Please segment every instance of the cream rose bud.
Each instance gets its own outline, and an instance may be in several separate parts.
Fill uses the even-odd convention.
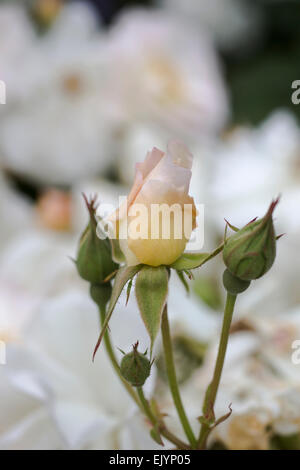
[[[112,219],[115,223],[114,229],[120,243],[120,247],[124,254],[128,265],[144,264],[155,266],[172,264],[183,252],[193,230],[196,226],[196,210],[193,198],[188,195],[191,176],[192,156],[186,146],[182,142],[172,141],[168,144],[167,153],[155,148],[147,154],[145,161],[136,165],[136,174],[134,183],[126,202],[117,210]]]

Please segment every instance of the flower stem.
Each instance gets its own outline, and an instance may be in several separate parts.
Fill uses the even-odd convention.
[[[174,362],[172,346],[169,323],[168,319],[167,306],[166,304],[163,312],[162,319],[162,323],[161,327],[163,343],[165,359],[166,366],[168,379],[171,392],[176,409],[183,428],[186,435],[192,447],[192,448],[196,448],[197,442],[185,412],[179,391],[177,380],[175,367]]]
[[[228,343],[229,334],[233,313],[235,302],[237,296],[227,293],[226,303],[224,313],[222,329],[218,352],[212,381],[211,382],[206,391],[202,410],[204,418],[208,420],[211,418],[214,419],[214,407],[220,382],[222,372]],[[202,424],[199,438],[197,448],[201,449],[205,449],[208,436],[210,432],[210,423],[203,422]]]
[[[157,420],[152,412],[147,400],[144,396],[142,388],[138,388],[136,393],[132,386],[121,376],[120,369],[118,362],[113,350],[108,331],[106,331],[104,337],[104,344],[109,358],[113,367],[122,383],[139,408],[150,420],[153,425],[157,424]],[[162,435],[171,442],[179,449],[189,449],[189,446],[172,434],[166,427],[163,421],[159,421],[159,428]],[[106,313],[105,308],[99,308],[101,323],[102,325],[105,319]]]
[[[139,387],[137,390],[141,403],[145,413],[153,425],[154,427],[158,422],[159,428],[159,430],[162,436],[163,436],[175,445],[179,449],[190,449],[190,447],[182,441],[175,436],[169,431],[167,429],[162,421],[158,421],[151,409],[148,402],[145,397],[144,394],[142,387]]]

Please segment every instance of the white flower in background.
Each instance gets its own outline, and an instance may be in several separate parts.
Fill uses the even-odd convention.
[[[225,140],[219,141],[211,158],[214,158],[208,202],[210,212],[221,228],[224,224],[223,217],[229,218],[234,225],[242,226],[252,218],[264,213],[269,201],[278,194],[282,194],[282,198],[276,210],[276,216],[278,220],[277,229],[290,233],[300,230],[299,218],[295,217],[295,209],[299,207],[300,195],[299,187],[300,177],[300,129],[295,118],[289,113],[285,111],[277,111],[272,114],[258,127],[239,127],[233,130]]]
[[[122,15],[111,29],[108,38],[108,50],[111,93],[124,120],[145,120],[164,127],[170,132],[177,133],[177,139],[189,135],[199,138],[199,134],[215,132],[224,126],[228,113],[227,99],[217,58],[209,39],[172,16],[159,10],[132,10]]]
[[[77,239],[67,235],[31,229],[13,238],[11,242],[7,244],[0,258],[0,275],[6,282],[22,289],[35,295],[44,296],[53,296],[71,286],[82,285],[76,274],[76,269],[73,262],[69,257],[74,254]]]
[[[300,434],[299,367],[291,362],[292,350],[291,346],[294,340],[300,337],[300,313],[298,308],[283,315],[265,316],[263,311],[248,316],[244,325],[249,331],[233,333],[231,337],[229,353],[227,357],[222,384],[220,391],[220,398],[217,403],[218,414],[226,411],[226,402],[232,402],[233,413],[229,420],[216,429],[216,434],[232,449],[265,449],[269,447],[269,440],[272,433],[283,435]],[[248,350],[247,354],[242,354],[243,345],[247,336],[252,339],[252,348]]]
[[[8,102],[21,92],[23,83],[21,78],[20,71],[26,60],[27,51],[33,46],[35,39],[33,32],[32,26],[27,16],[24,8],[20,5],[12,4],[12,2],[7,2],[0,5],[0,80],[3,80],[7,85]],[[1,115],[3,110],[0,106]]]
[[[87,292],[69,290],[44,304],[27,330],[22,346],[8,346],[7,357],[7,365],[1,369],[1,402],[0,449],[145,449],[158,447],[150,438],[148,425],[138,411],[136,406],[123,388],[111,367],[104,350],[100,350],[93,364],[92,359],[92,352],[99,328],[97,308],[88,297]],[[127,350],[138,337],[145,348],[146,332],[135,308],[129,305],[125,308],[125,298],[123,297],[111,323],[111,327],[117,346]],[[147,382],[146,393],[150,394],[154,384],[155,370]]]
[[[277,235],[285,232],[286,236],[279,240],[276,260],[272,269],[259,283],[255,283],[255,289],[250,289],[239,301],[248,306],[251,298],[252,310],[263,308],[272,314],[284,312],[300,302],[298,283],[300,272],[300,265],[296,262],[291,262],[299,252],[299,239],[300,229],[298,213],[300,201],[300,129],[294,117],[286,111],[276,111],[258,127],[237,127],[225,139],[217,141],[206,151],[205,160],[209,161],[210,167],[206,174],[205,192],[196,184],[191,186],[191,192],[197,201],[205,204],[205,244],[218,233],[220,239],[224,236],[225,218],[235,226],[242,227],[252,219],[263,215],[272,199],[281,193],[281,199],[275,213],[275,227]],[[197,166],[193,172],[194,182],[204,175],[202,170],[197,175]],[[216,259],[215,269],[222,271],[222,257]]]
[[[265,315],[263,310],[256,311],[256,315],[252,312],[241,321],[235,318],[232,327],[224,369],[215,407],[215,412],[217,419],[227,413],[229,405],[232,404],[232,415],[223,423],[215,428],[209,442],[220,441],[230,449],[270,449],[270,439],[273,434],[285,436],[293,434],[300,434],[299,367],[291,362],[291,356],[292,352],[291,345],[294,340],[300,337],[300,318],[299,309],[271,317]],[[200,368],[195,370],[189,381],[182,386],[182,397],[192,424],[196,431],[197,427],[195,416],[199,416],[205,389],[212,377],[219,340],[219,333],[215,328],[215,340],[210,340],[208,352],[206,352],[204,365]],[[180,432],[180,426],[173,416],[171,400],[168,393],[160,398],[165,407],[164,411],[170,414],[173,432]],[[197,338],[204,340],[203,335],[197,333]],[[198,331],[198,327],[194,324],[194,334]]]
[[[2,245],[0,255],[0,339],[7,344],[14,343],[22,344],[24,329],[28,323],[36,314],[47,299],[56,295],[70,286],[81,288],[82,284],[78,280],[73,263],[67,256],[73,252],[72,237],[44,231],[33,227],[35,219],[31,213],[31,226],[23,224],[21,218],[15,220],[20,223],[18,229],[11,230],[10,236]],[[3,216],[4,226],[9,220],[8,216],[6,222]],[[11,207],[10,217],[15,208]]]
[[[219,46],[223,49],[235,50],[244,46],[253,45],[261,30],[261,20],[258,9],[254,5],[236,0],[211,0],[208,2],[204,0],[161,0],[160,3],[170,12],[175,13],[182,18],[186,18],[189,23],[208,31],[216,40]]]
[[[48,32],[40,37],[36,36],[35,41],[26,52],[26,61],[22,66],[14,71],[22,82],[22,96],[10,104],[8,95],[8,104],[1,109],[0,154],[4,165],[18,174],[43,184],[69,184],[80,178],[105,171],[111,162],[113,127],[108,117],[103,80],[103,59],[104,55],[102,34],[99,30],[94,12],[88,5],[81,2],[75,2],[65,6]],[[10,84],[9,80],[7,86],[9,92]]]

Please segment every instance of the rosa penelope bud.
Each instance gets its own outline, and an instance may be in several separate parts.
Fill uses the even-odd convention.
[[[103,282],[111,273],[117,269],[117,264],[113,262],[110,243],[108,239],[100,239],[97,235],[96,231],[97,227],[97,222],[95,216],[96,208],[95,203],[96,201],[94,197],[90,202],[85,199],[90,216],[90,220],[85,230],[82,235],[80,240],[76,263],[79,275],[85,280],[95,284]]]
[[[276,239],[274,230],[272,214],[277,204],[279,199],[272,202],[265,216],[261,219],[255,220],[244,227],[228,239],[225,243],[223,253],[223,257],[225,264],[230,272],[236,277],[246,281],[257,279],[264,275],[271,267],[275,259],[276,253]]]
[[[170,265],[177,260],[183,252],[192,232],[196,227],[196,217],[197,213],[193,198],[188,194],[192,170],[192,156],[184,144],[176,141],[170,141],[166,154],[155,147],[148,153],[144,162],[137,164],[135,182],[125,204],[122,204],[110,219],[114,226],[115,237],[119,237],[120,247],[125,257],[128,266],[142,264],[153,266]]]
[[[132,351],[124,356],[121,362],[120,369],[121,374],[124,379],[129,382],[132,386],[137,387],[142,387],[150,374],[151,364],[148,358],[137,350],[138,346],[138,341],[133,347]]]

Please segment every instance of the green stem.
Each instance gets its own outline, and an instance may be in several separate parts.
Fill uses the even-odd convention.
[[[180,420],[185,433],[192,447],[192,448],[196,448],[197,442],[185,412],[179,391],[177,380],[175,367],[174,362],[172,346],[169,323],[168,319],[167,306],[165,306],[162,317],[162,323],[161,328],[165,359],[167,374],[170,388],[174,403]]]
[[[139,399],[136,393],[130,384],[121,376],[120,369],[119,365],[113,350],[108,331],[106,331],[104,337],[104,342],[106,350],[112,365],[118,376],[121,381],[129,394],[133,399],[140,408],[140,404]],[[100,313],[101,323],[103,325],[106,316],[106,312],[105,308],[99,308]]]
[[[140,398],[141,404],[145,413],[153,425],[154,427],[158,422],[159,428],[159,430],[162,436],[163,436],[175,445],[179,449],[190,449],[190,447],[171,433],[165,426],[163,422],[164,421],[158,421],[151,409],[148,402],[145,397],[144,394],[142,387],[139,387],[137,390],[139,398]]]
[[[208,419],[214,417],[214,407],[220,382],[222,372],[227,348],[230,329],[234,307],[237,296],[227,293],[226,303],[224,313],[222,329],[218,352],[212,381],[206,391],[203,407],[203,416]],[[197,448],[201,449],[205,449],[208,436],[210,432],[210,427],[209,423],[203,423],[201,427],[200,436],[199,436]]]
[[[157,420],[152,412],[148,403],[144,396],[142,388],[138,388],[136,393],[132,386],[121,376],[120,369],[119,365],[113,350],[108,331],[106,331],[104,337],[104,344],[109,358],[113,367],[122,383],[141,411],[145,413],[154,426],[156,424]],[[162,420],[159,424],[161,434],[180,449],[189,449],[189,446],[175,436],[166,428],[166,427]],[[104,323],[106,312],[105,308],[99,308],[101,323],[102,325]]]

